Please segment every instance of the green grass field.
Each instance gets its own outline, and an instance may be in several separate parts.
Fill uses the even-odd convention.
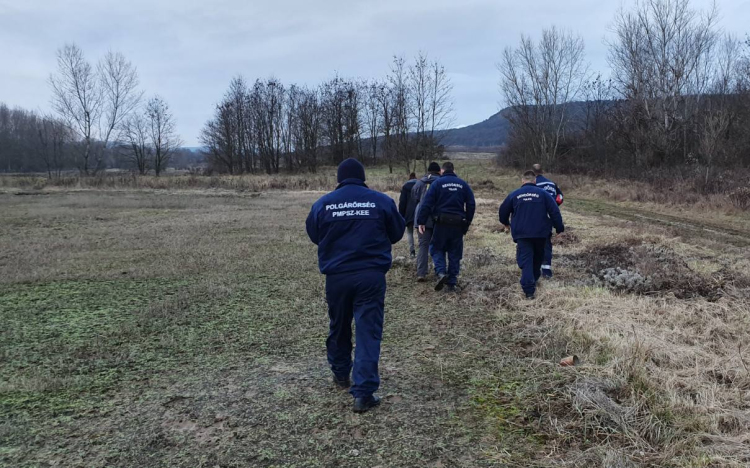
[[[0,194],[0,466],[277,467],[340,466],[374,467],[523,466],[746,466],[750,459],[747,399],[750,388],[750,292],[749,219],[713,213],[708,232],[695,212],[671,213],[573,194],[563,210],[570,232],[556,240],[556,279],[543,283],[536,302],[522,300],[510,237],[497,231],[496,209],[516,178],[486,162],[457,168],[477,188],[478,218],[467,239],[461,293],[455,297],[435,294],[429,284],[417,284],[412,263],[400,258],[388,276],[386,320],[381,364],[383,407],[362,416],[351,413],[351,397],[333,388],[325,361],[326,309],[322,276],[317,272],[316,251],[304,233],[304,218],[320,191],[271,191],[253,192],[218,189],[10,189]],[[641,274],[645,281],[619,287],[605,272],[616,268]],[[374,187],[392,190],[396,179],[379,169],[370,173]],[[557,361],[571,353],[580,356],[583,365],[564,369]],[[395,257],[407,254],[405,239],[394,248]]]

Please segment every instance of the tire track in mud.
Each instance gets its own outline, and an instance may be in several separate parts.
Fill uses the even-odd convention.
[[[657,213],[650,211],[624,207],[611,203],[585,199],[567,200],[566,206],[576,213],[603,216],[607,216],[630,221],[637,221],[671,227],[679,229],[679,235],[687,239],[696,238],[705,238],[709,234],[712,240],[719,240],[737,247],[750,247],[750,231],[719,225],[715,223],[697,221],[677,216]]]

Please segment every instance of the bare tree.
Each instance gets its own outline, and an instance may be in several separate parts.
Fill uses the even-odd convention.
[[[241,161],[237,155],[235,134],[236,134],[234,111],[231,103],[225,101],[216,106],[215,117],[209,120],[202,130],[200,140],[206,148],[205,152],[208,160],[213,168],[233,174],[237,172],[241,172]]]
[[[257,158],[253,129],[254,122],[253,118],[253,114],[250,108],[250,93],[245,79],[241,76],[237,76],[231,82],[227,93],[224,98],[227,108],[231,110],[231,115],[232,121],[231,125],[234,130],[233,135],[234,140],[232,147],[236,152],[236,159],[239,165],[238,172],[246,171],[247,172],[256,172]]]
[[[735,37],[728,35],[721,40],[715,54],[715,68],[714,79],[709,89],[709,95],[704,100],[699,121],[700,129],[698,137],[698,150],[705,166],[704,186],[709,184],[714,167],[719,160],[729,161],[735,158],[738,146],[730,142],[729,133],[739,117],[741,102],[741,44]]]
[[[415,153],[415,159],[422,160],[427,169],[427,156],[428,146],[426,130],[430,128],[431,111],[429,102],[432,93],[431,74],[430,66],[426,54],[420,52],[415,58],[414,63],[408,67],[407,77],[408,81],[408,98],[412,101],[406,107],[413,121],[413,145]]]
[[[580,125],[579,146],[578,150],[590,155],[600,163],[595,166],[602,169],[601,175],[608,176],[610,167],[610,142],[614,134],[615,120],[619,106],[614,100],[614,91],[612,81],[603,79],[601,73],[583,85],[582,95],[584,102]]]
[[[688,137],[707,91],[712,84],[714,72],[713,52],[718,39],[715,25],[718,13],[715,5],[707,13],[700,13],[690,8],[689,0],[645,0],[637,2],[634,9],[620,11],[615,21],[615,39],[610,45],[609,61],[612,68],[614,80],[621,95],[629,104],[632,135],[626,139],[633,143],[631,149],[635,165],[650,164],[679,157],[683,162],[688,160]]]
[[[153,167],[158,177],[165,169],[175,151],[181,146],[182,142],[176,132],[176,124],[173,116],[166,102],[157,95],[149,100],[146,106],[146,113],[148,128],[148,134],[149,142],[153,152]]]
[[[40,147],[38,153],[45,166],[49,178],[55,177],[59,177],[62,170],[66,163],[66,155],[69,143],[72,139],[71,130],[66,123],[59,120],[51,116],[45,116],[37,120],[37,131],[39,138]]]
[[[295,150],[297,157],[298,167],[305,168],[311,172],[316,172],[318,167],[318,159],[321,134],[321,120],[320,99],[317,90],[312,90],[301,88],[297,100],[294,137],[295,141]]]
[[[442,138],[445,132],[435,133],[441,130],[445,130],[452,126],[454,121],[452,93],[453,87],[449,77],[444,67],[436,60],[431,63],[430,70],[431,74],[430,89],[430,93],[428,101],[428,108],[430,113],[429,138],[432,154],[428,155],[431,158],[438,156],[436,153],[442,145],[441,144]],[[424,160],[426,170],[427,160]]]
[[[50,76],[50,81],[53,91],[53,99],[52,103],[55,110],[76,129],[83,140],[84,148],[79,168],[83,174],[88,175],[91,168],[90,161],[97,127],[101,116],[103,99],[96,74],[90,64],[86,61],[80,48],[69,43],[57,52],[58,74]]]
[[[57,73],[52,75],[49,80],[53,91],[52,104],[57,113],[75,129],[83,141],[83,150],[80,156],[79,167],[82,174],[88,175],[101,169],[102,162],[113,132],[126,117],[137,107],[142,95],[137,91],[138,79],[135,67],[119,53],[109,52],[99,63],[95,70],[85,58],[81,49],[73,44],[67,44],[57,52]]]
[[[400,57],[394,57],[391,66],[391,72],[388,77],[388,82],[390,89],[390,96],[392,100],[391,109],[392,125],[393,129],[392,148],[395,153],[395,159],[405,164],[408,173],[415,169],[416,161],[416,156],[410,144],[411,115],[411,97],[408,82],[407,71],[405,60]]]
[[[109,51],[98,64],[98,76],[102,97],[104,119],[99,130],[100,139],[106,147],[113,133],[130,114],[137,109],[143,95],[138,89],[139,82],[136,68],[121,53]]]
[[[326,154],[330,164],[337,164],[347,157],[356,157],[376,163],[380,155],[392,171],[395,162],[404,163],[411,171],[418,153],[414,150],[417,139],[424,143],[423,156],[436,154],[439,149],[440,130],[449,124],[452,110],[450,81],[443,67],[437,62],[430,62],[423,56],[417,74],[412,73],[412,79],[421,75],[419,118],[413,118],[413,94],[410,90],[409,71],[403,59],[394,58],[391,73],[385,82],[368,83],[335,76],[314,89],[293,85],[286,87],[276,79],[257,80],[249,91],[241,77],[234,79],[212,119],[207,122],[201,134],[201,140],[207,148],[207,156],[212,166],[234,174],[244,169],[240,161],[246,161],[245,170],[254,171],[256,164],[268,173],[275,173],[284,167],[287,171],[304,170],[315,171]],[[419,121],[419,138],[412,133],[414,120]]]
[[[284,85],[275,78],[271,78],[264,82],[257,80],[252,90],[250,107],[253,113],[255,135],[260,161],[267,174],[279,172],[281,165],[281,156],[283,149],[284,108],[286,91]]]
[[[365,91],[364,122],[364,126],[369,148],[368,148],[373,164],[377,164],[378,138],[381,131],[382,115],[380,111],[380,106],[378,98],[379,89],[382,85],[376,81],[368,84]]]
[[[394,113],[393,115],[394,102],[392,90],[387,84],[380,84],[376,91],[377,95],[377,99],[381,113],[381,121],[383,140],[382,151],[389,168],[389,172],[393,174],[394,152],[394,140],[393,136],[394,126]]]
[[[124,121],[121,129],[120,138],[122,142],[121,148],[124,154],[125,160],[137,169],[138,173],[143,175],[147,174],[150,168],[153,155],[149,137],[149,123],[144,113],[135,113]]]
[[[541,40],[536,44],[530,37],[523,36],[517,48],[506,48],[498,67],[501,76],[500,89],[510,110],[508,114],[516,138],[522,138],[535,158],[540,159],[548,166],[553,166],[559,153],[559,146],[570,119],[567,103],[577,99],[587,76],[588,67],[584,57],[584,44],[581,37],[554,27],[543,31]]]

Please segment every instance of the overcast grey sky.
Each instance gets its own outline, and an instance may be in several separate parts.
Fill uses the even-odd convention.
[[[381,0],[377,1],[341,0],[198,0],[0,0],[0,102],[41,111],[49,110],[50,91],[46,80],[55,67],[55,50],[67,42],[77,43],[93,63],[109,49],[123,52],[138,68],[141,84],[147,95],[159,94],[166,99],[177,117],[179,132],[187,145],[197,145],[199,132],[234,75],[241,74],[249,80],[273,75],[284,82],[314,85],[338,72],[341,76],[369,78],[384,77],[394,53],[409,58],[421,50],[440,60],[449,72],[454,86],[456,126],[479,122],[497,111],[502,104],[497,88],[496,64],[504,46],[516,44],[522,32],[537,37],[543,28],[555,25],[576,31],[584,37],[591,69],[606,71],[606,49],[604,42],[620,2],[607,0],[529,0],[525,1],[475,0]],[[750,0],[719,0],[722,27],[742,37],[750,30]],[[711,0],[694,0],[695,7],[705,7]]]

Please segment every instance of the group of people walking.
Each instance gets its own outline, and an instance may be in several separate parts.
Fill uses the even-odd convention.
[[[383,328],[386,285],[385,275],[392,265],[391,246],[401,240],[406,229],[411,257],[416,257],[416,276],[419,283],[427,280],[430,257],[434,265],[436,290],[455,294],[463,252],[463,239],[471,227],[476,208],[474,194],[469,184],[456,175],[453,163],[430,163],[427,174],[418,180],[414,173],[402,188],[398,208],[391,197],[366,187],[364,167],[355,158],[342,161],[337,170],[337,188],[314,203],[306,221],[307,236],[318,246],[319,269],[326,277],[326,295],[329,317],[329,334],[326,342],[328,359],[335,385],[350,392],[354,398],[354,411],[360,413],[380,405],[380,400],[375,394],[380,384],[378,365]],[[527,298],[533,299],[539,277],[552,275],[552,228],[559,234],[565,229],[558,205],[562,203],[562,193],[556,184],[543,176],[541,166],[536,166],[523,174],[521,187],[508,195],[499,208],[499,221],[510,230],[517,245],[517,262],[521,271],[521,286]],[[356,324],[356,346],[352,362],[352,319]]]

